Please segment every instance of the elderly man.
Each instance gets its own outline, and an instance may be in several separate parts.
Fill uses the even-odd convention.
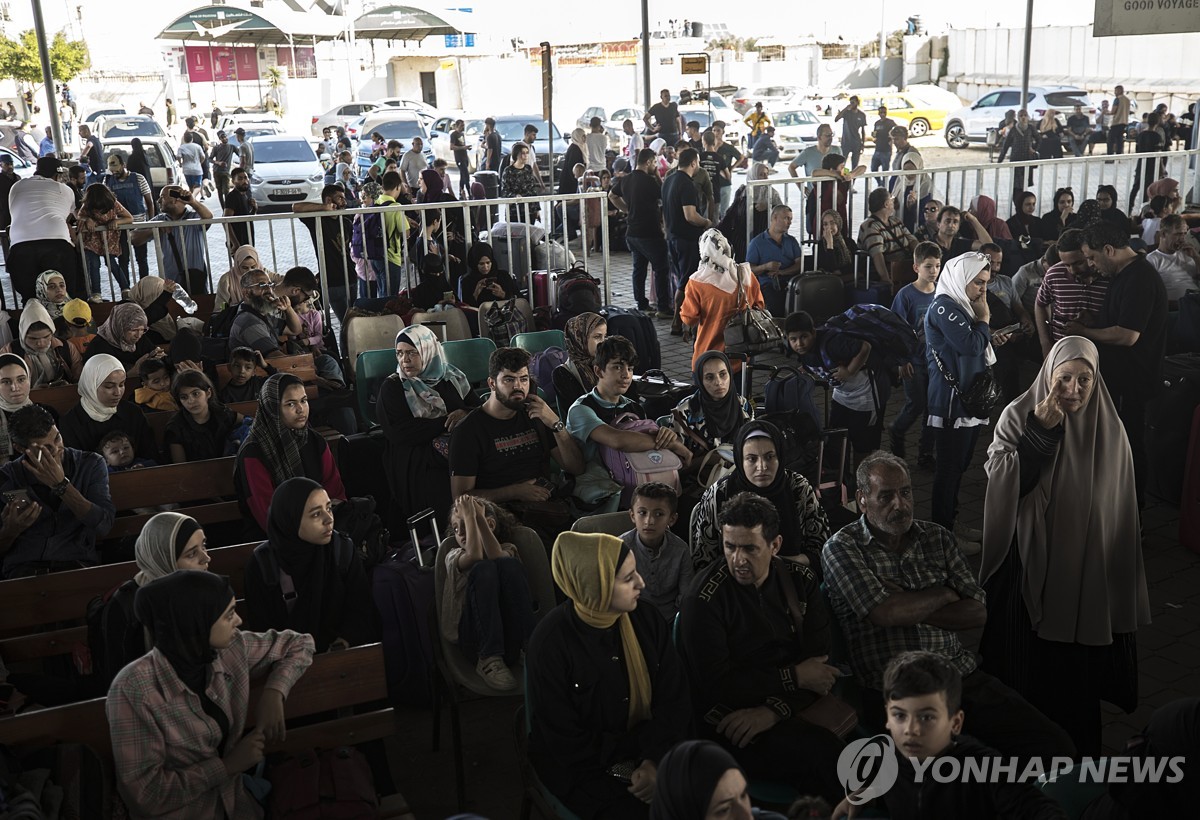
[[[198,220],[211,220],[214,216],[204,203],[193,196],[192,192],[178,185],[163,186],[160,194],[159,211],[149,222],[176,222],[197,220],[196,224],[173,228],[163,228],[153,231],[149,227],[133,231],[132,241],[135,246],[143,245],[153,238],[160,243],[159,251],[162,259],[160,273],[164,277],[184,284],[191,294],[208,293],[210,276],[207,255],[206,226],[199,224]]]
[[[752,239],[747,250],[746,260],[759,281],[767,308],[774,316],[781,317],[786,315],[786,295],[791,277],[800,272],[803,261],[803,256],[799,243],[789,232],[792,221],[792,209],[786,205],[776,205],[771,211],[767,230]]]
[[[933,652],[947,659],[963,677],[962,705],[971,718],[972,735],[1005,754],[1025,758],[1075,755],[1074,745],[1066,733],[999,680],[977,668],[976,657],[962,645],[957,633],[982,627],[987,617],[984,594],[967,565],[952,533],[935,523],[914,520],[912,486],[906,462],[893,454],[877,451],[866,457],[857,468],[856,500],[862,516],[832,536],[824,547],[822,561],[831,605],[846,637],[855,674],[865,688],[863,722],[871,729],[884,724],[882,681],[887,663],[900,652],[917,649]]]
[[[770,501],[748,492],[734,496],[719,514],[724,560],[712,563],[684,594],[679,617],[679,647],[689,671],[698,726],[704,735],[728,748],[750,777],[784,781],[804,792],[831,799],[841,790],[834,767],[843,743],[829,730],[803,719],[803,712],[829,691],[840,673],[827,662],[831,644],[830,618],[813,572],[808,566],[776,557],[782,545],[778,512]]]
[[[1191,239],[1187,224],[1180,214],[1170,214],[1162,219],[1159,232],[1157,249],[1147,255],[1146,259],[1159,273],[1166,289],[1170,306],[1174,307],[1186,292],[1200,288],[1200,253],[1195,242]]]
[[[414,192],[418,191],[420,173],[428,167],[426,159],[423,153],[423,140],[416,136],[412,141],[410,150],[403,153],[399,160],[398,169],[410,191]],[[390,155],[394,149],[389,142],[388,151]]]

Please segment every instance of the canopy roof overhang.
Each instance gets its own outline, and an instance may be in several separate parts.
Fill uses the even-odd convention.
[[[439,11],[435,13],[415,6],[381,5],[358,17],[354,23],[355,36],[360,39],[391,40],[421,40],[430,36],[462,34],[474,31],[473,22],[469,15],[451,11]]]
[[[289,46],[299,39],[307,42],[332,40],[343,37],[347,18],[310,12],[303,13],[279,9],[269,11],[259,8],[249,9],[231,5],[206,5],[194,9],[176,18],[160,32],[158,39],[212,44],[268,46]]]

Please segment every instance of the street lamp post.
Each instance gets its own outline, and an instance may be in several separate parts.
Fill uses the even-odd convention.
[[[45,26],[42,13],[41,0],[31,0],[35,31],[47,101],[54,143],[59,149],[59,154],[65,154],[65,143],[55,95],[55,86],[50,61]]]

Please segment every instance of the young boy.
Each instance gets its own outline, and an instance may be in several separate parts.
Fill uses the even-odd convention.
[[[629,516],[635,527],[620,537],[635,556],[638,571],[646,584],[640,596],[645,603],[656,608],[670,624],[674,621],[683,593],[693,578],[693,565],[687,543],[669,530],[677,520],[678,494],[674,488],[662,482],[646,482],[634,489]]]
[[[65,340],[76,348],[81,356],[85,354],[88,346],[96,334],[91,326],[92,314],[89,303],[77,298],[69,301],[63,306],[63,317],[65,325]]]
[[[267,378],[255,374],[255,368],[263,368],[268,376],[277,371],[265,359],[261,353],[248,347],[238,347],[231,351],[229,364],[230,380],[219,392],[219,399],[226,404],[258,400],[260,388]]]
[[[896,656],[887,666],[882,684],[887,711],[887,729],[894,743],[898,767],[897,780],[883,796],[887,816],[899,820],[910,818],[984,817],[1041,820],[1065,820],[1066,815],[1061,806],[1031,783],[1009,782],[976,782],[983,778],[961,777],[952,782],[940,782],[933,775],[936,764],[931,758],[956,757],[961,771],[966,758],[1001,758],[1000,753],[963,734],[964,713],[961,707],[962,683],[960,673],[942,656],[926,651],[909,651]],[[862,807],[852,807],[847,797],[834,809],[833,818],[855,816]],[[1023,769],[1018,768],[1011,779],[1017,779]],[[921,770],[921,782],[917,781],[917,770]]]
[[[142,361],[137,372],[143,384],[135,390],[135,403],[155,411],[173,411],[179,409],[170,391],[172,375],[170,366],[164,360],[147,358]]]
[[[106,434],[97,445],[97,452],[103,456],[108,466],[108,473],[122,472],[129,469],[158,466],[154,460],[136,458],[133,444],[130,437],[126,432],[119,430],[113,430]]]
[[[934,441],[933,430],[925,423],[928,385],[928,369],[925,357],[925,315],[934,298],[936,283],[941,267],[941,248],[936,243],[927,241],[917,244],[913,254],[913,266],[918,280],[901,288],[894,299],[891,309],[912,327],[920,342],[919,352],[900,370],[904,380],[905,404],[889,429],[892,452],[901,458],[905,457],[905,435],[914,422],[921,422],[921,433],[918,446],[918,468],[932,470],[934,465],[933,447]]]
[[[629,340],[620,336],[609,336],[598,343],[593,360],[597,383],[593,390],[576,400],[568,411],[566,426],[572,437],[579,443],[588,466],[584,475],[577,477],[576,495],[585,501],[592,502],[603,500],[605,485],[611,494],[613,483],[599,456],[598,444],[627,452],[645,452],[653,450],[668,450],[679,456],[685,468],[691,463],[691,452],[670,427],[660,427],[655,434],[618,429],[610,424],[621,413],[632,413],[640,418],[645,417],[639,405],[625,396],[633,380],[633,373],[638,361],[636,350]]]
[[[785,330],[790,348],[799,355],[802,366],[822,378],[828,378],[833,384],[832,402],[829,419],[831,428],[846,428],[853,453],[851,469],[846,471],[846,483],[851,492],[855,489],[854,468],[870,453],[880,448],[884,416],[891,386],[881,355],[872,356],[871,343],[845,333],[837,333],[827,337],[822,329],[816,328],[810,314],[800,311],[788,316],[785,321]],[[827,370],[823,354],[827,354],[836,365],[832,372]]]

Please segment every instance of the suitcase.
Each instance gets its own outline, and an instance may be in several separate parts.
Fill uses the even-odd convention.
[[[382,429],[378,429],[342,437],[334,451],[339,471],[348,497],[373,497],[376,502],[376,509],[384,518],[385,525],[393,532],[397,531],[396,523],[386,519],[392,505],[389,486],[384,466],[385,439]]]
[[[1194,552],[1200,553],[1200,456],[1197,452],[1200,447],[1200,407],[1193,413],[1190,439],[1188,445],[1184,480],[1180,505],[1180,514],[1179,537],[1180,544]]]
[[[492,235],[489,241],[495,253],[497,267],[508,272],[520,282],[526,280],[531,270],[528,240],[526,236],[514,234],[510,236],[500,232],[500,235]]]
[[[830,317],[844,310],[846,297],[842,280],[838,275],[819,272],[814,272],[793,277],[789,282],[786,300],[786,312],[790,314],[799,311],[806,311],[813,319],[815,325],[821,325]]]
[[[656,328],[652,319],[642,311],[606,305],[599,312],[607,321],[607,333],[611,336],[620,335],[632,342],[638,354],[638,363],[634,372],[638,375],[661,368],[661,352],[658,341]]]
[[[373,597],[380,616],[389,696],[393,702],[414,706],[428,706],[432,699],[431,683],[434,663],[429,623],[434,604],[434,574],[432,563],[440,538],[433,510],[428,509],[408,519],[412,542],[405,547],[395,551],[384,561],[377,565],[371,576]],[[434,543],[425,550],[416,534],[417,526],[427,519],[432,522]]]
[[[684,398],[693,394],[697,388],[690,382],[685,382],[672,379],[661,370],[650,369],[634,381],[629,392],[631,397],[636,393],[637,399],[641,404],[647,419],[655,421],[659,418],[670,413]]]
[[[1180,505],[1193,415],[1200,402],[1200,353],[1184,353],[1165,358],[1163,365],[1163,390],[1148,403],[1146,411],[1146,446],[1149,474],[1145,485],[1148,493],[1171,504]]]
[[[855,258],[854,286],[846,289],[846,307],[861,304],[878,304],[890,308],[892,301],[892,289],[890,284],[884,283],[870,284],[870,258],[860,251]],[[860,274],[862,279],[862,287],[859,286]]]
[[[554,308],[553,297],[553,290],[551,286],[552,273],[557,273],[561,271],[536,270],[532,272],[531,303],[533,307],[548,307],[552,312]]]

